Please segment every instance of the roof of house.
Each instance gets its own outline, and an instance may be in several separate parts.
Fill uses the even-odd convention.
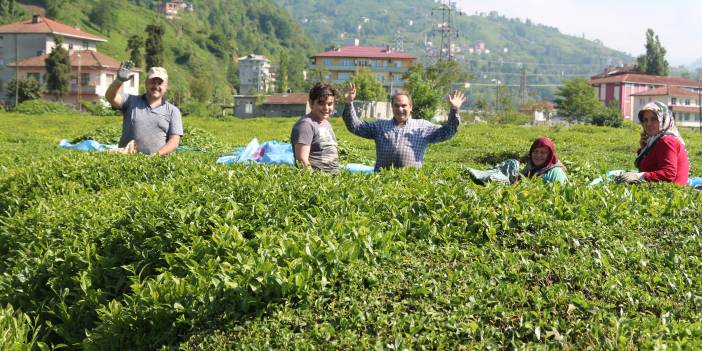
[[[357,46],[347,46],[316,54],[312,57],[340,57],[363,58],[374,58],[397,59],[416,59],[415,56],[400,52],[393,51],[383,47]]]
[[[597,84],[614,83],[621,83],[625,82],[630,83],[634,83],[658,85],[671,85],[691,87],[698,87],[702,86],[699,82],[679,77],[659,76],[640,73],[622,72],[623,73],[610,75],[605,77],[599,76],[593,76],[589,83],[593,85]]]
[[[67,37],[78,38],[96,41],[105,42],[108,40],[103,37],[88,33],[81,30],[52,20],[42,16],[36,16],[36,22],[33,18],[25,21],[8,24],[0,26],[0,34],[31,33],[41,33],[61,35]]]
[[[666,86],[659,87],[630,95],[633,96],[665,96],[669,95],[678,96],[697,96],[698,92],[676,86],[664,85]]]
[[[70,57],[71,65],[77,67],[79,63],[81,67],[89,68],[88,67],[113,69],[115,70],[119,69],[120,61],[99,52],[91,50],[76,50],[70,52]],[[7,66],[12,67],[18,66],[21,67],[45,67],[45,61],[48,55],[42,55],[20,60],[16,66],[14,62],[8,63]],[[133,68],[132,71],[142,71],[138,68]]]
[[[274,104],[281,105],[294,104],[298,105],[307,104],[310,96],[306,93],[283,93],[281,94],[273,94],[269,96],[263,104],[267,104],[270,105]]]

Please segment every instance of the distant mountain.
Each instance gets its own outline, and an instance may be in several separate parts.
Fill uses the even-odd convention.
[[[702,68],[702,58],[699,58],[687,66],[689,69],[694,70],[700,68]]]
[[[522,71],[522,62],[527,72],[530,90],[545,98],[551,98],[555,87],[538,86],[557,84],[563,79],[600,73],[605,66],[633,62],[634,58],[622,52],[605,47],[601,42],[563,34],[556,28],[536,24],[529,20],[511,19],[493,12],[486,14],[475,13],[454,16],[452,25],[458,30],[459,36],[450,38],[456,49],[455,54],[459,61],[475,75],[475,84],[489,84],[493,78],[517,87],[510,87],[513,92],[517,93]],[[430,0],[389,0],[381,2],[373,0],[274,0],[287,9],[308,33],[325,46],[349,44],[355,36],[360,36],[361,45],[388,45],[400,48],[418,56],[425,62],[430,62],[441,42],[440,24],[446,22],[437,2]]]

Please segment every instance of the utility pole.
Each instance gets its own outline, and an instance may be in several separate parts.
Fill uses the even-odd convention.
[[[700,132],[702,132],[702,79],[698,77],[698,116],[699,122]]]
[[[441,21],[438,25],[437,28],[432,31],[432,35],[438,32],[441,36],[441,43],[437,53],[438,61],[451,61],[455,59],[453,55],[453,50],[451,42],[451,38],[458,38],[459,33],[457,29],[453,27],[453,13],[455,12],[459,15],[463,15],[463,13],[457,10],[455,1],[447,1],[441,0],[438,7],[432,8],[431,13],[432,17],[435,12],[441,13]]]
[[[520,101],[522,105],[526,103],[528,99],[528,90],[527,92],[528,86],[526,70],[526,65],[522,64],[521,67],[522,68],[520,84],[520,95],[521,101]]]
[[[82,86],[81,64],[81,56],[79,51],[77,52],[78,64],[78,69],[77,84],[78,89],[77,92],[77,98],[78,110],[82,112],[81,100]]]
[[[15,78],[15,108],[16,108],[18,104],[19,86],[19,58],[18,37],[19,33],[15,33],[14,37],[15,41]]]

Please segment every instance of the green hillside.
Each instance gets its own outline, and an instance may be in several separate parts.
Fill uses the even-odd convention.
[[[269,0],[250,1],[246,0],[194,0],[194,12],[183,12],[179,19],[169,20],[157,12],[158,1],[81,0],[71,1],[42,0],[25,3],[35,9],[41,6],[47,9],[47,16],[59,21],[108,38],[108,42],[99,45],[98,50],[121,60],[128,59],[127,39],[134,34],[146,37],[144,30],[148,24],[161,24],[165,27],[164,47],[165,65],[171,77],[170,95],[181,103],[197,100],[201,102],[220,102],[231,98],[232,90],[238,86],[238,57],[253,53],[265,55],[278,65],[281,51],[286,51],[289,58],[290,86],[298,89],[305,84],[302,74],[308,55],[316,50],[315,43],[305,35],[293,19],[281,8]],[[110,9],[105,13],[115,18],[106,25],[99,25],[93,21],[95,9],[100,6]]]
[[[521,63],[525,64],[529,85],[545,85],[558,84],[563,79],[580,75],[589,76],[600,71],[607,65],[633,61],[632,57],[604,46],[601,42],[563,34],[555,28],[537,24],[527,19],[510,19],[493,12],[489,14],[470,13],[472,9],[463,9],[469,13],[454,16],[453,26],[460,34],[450,40],[458,49],[456,55],[459,61],[474,74],[474,89],[485,89],[489,87],[478,84],[489,84],[493,78],[512,86],[510,90],[516,96],[522,72]],[[432,42],[434,49],[441,44],[441,36],[434,30],[442,20],[442,15],[435,0],[392,0],[380,2],[368,0],[313,1],[307,0],[275,0],[295,17],[307,33],[326,46],[349,44],[356,35],[360,36],[362,45],[385,45],[398,46],[397,36],[402,37],[402,45],[407,52],[417,55],[423,63],[437,60],[427,48],[426,42]],[[555,87],[535,87],[530,90],[545,98],[551,98]],[[468,48],[479,42],[483,42],[490,53],[468,54]]]

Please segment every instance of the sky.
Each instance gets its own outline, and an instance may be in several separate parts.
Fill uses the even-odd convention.
[[[509,18],[528,18],[534,22],[558,28],[562,33],[579,36],[585,35],[586,39],[599,39],[608,47],[625,52],[633,56],[639,56],[645,52],[646,29],[651,28],[658,35],[663,46],[667,51],[667,60],[673,66],[689,64],[702,57],[702,6],[702,0],[570,0],[455,0],[458,7],[468,15],[473,15],[476,11],[487,13],[494,10]]]

